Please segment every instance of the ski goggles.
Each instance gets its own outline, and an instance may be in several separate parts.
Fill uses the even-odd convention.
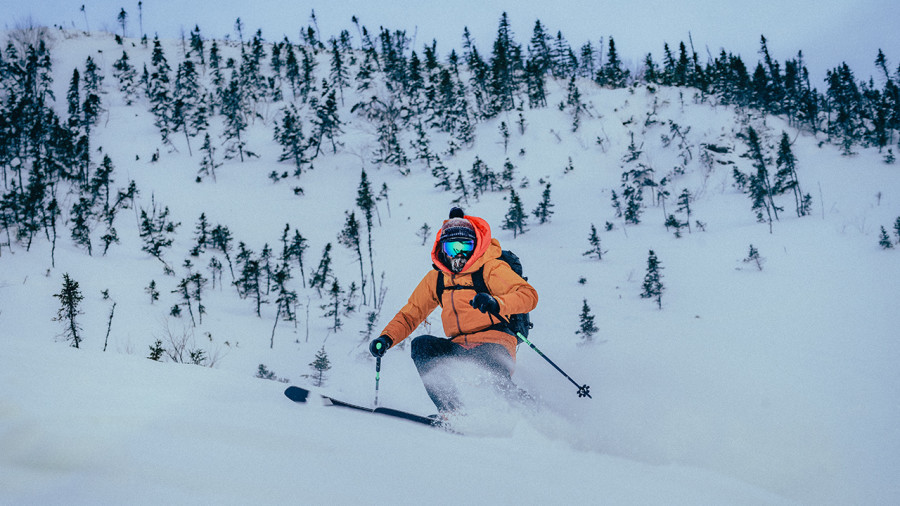
[[[471,253],[475,247],[475,242],[471,240],[456,240],[454,241],[446,241],[441,243],[442,250],[449,258],[453,258],[462,253]]]

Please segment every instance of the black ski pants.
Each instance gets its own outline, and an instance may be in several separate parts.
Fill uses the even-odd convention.
[[[502,393],[516,391],[511,379],[513,360],[509,353],[502,345],[491,343],[484,344],[468,349],[447,339],[428,335],[422,335],[412,339],[411,356],[423,381],[426,391],[440,412],[452,412],[461,409],[454,378],[449,374],[450,369],[439,367],[454,362],[471,363],[479,366],[487,372],[489,382]]]

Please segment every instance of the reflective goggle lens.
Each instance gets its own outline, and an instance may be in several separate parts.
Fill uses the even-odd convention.
[[[450,241],[448,242],[443,242],[442,247],[443,251],[448,257],[452,258],[463,252],[473,252],[475,245],[474,241]]]

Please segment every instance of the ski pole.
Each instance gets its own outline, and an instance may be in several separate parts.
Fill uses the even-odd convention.
[[[592,398],[589,392],[590,387],[586,384],[580,385],[567,374],[557,365],[521,333],[516,331],[516,336],[520,339],[536,352],[566,378],[575,385],[578,389],[577,393],[579,397],[585,397]],[[509,320],[497,313],[490,313],[504,323],[509,326],[511,325]]]
[[[375,389],[375,400],[374,404],[377,408],[378,404],[379,383],[380,379],[381,357],[376,357],[376,366]]]

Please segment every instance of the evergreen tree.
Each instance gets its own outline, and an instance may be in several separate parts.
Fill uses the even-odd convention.
[[[674,214],[670,214],[666,220],[664,225],[665,225],[667,230],[670,228],[674,228],[675,231],[674,234],[676,238],[681,238],[681,233],[680,231],[682,227],[687,226],[687,223],[681,222],[676,218]]]
[[[240,275],[236,282],[240,295],[245,298],[249,297],[254,301],[257,316],[261,318],[261,305],[265,302],[262,283],[263,272],[259,258],[253,258],[253,252],[245,248],[243,243],[239,243],[239,248],[244,248],[240,255],[242,259]]]
[[[567,97],[566,104],[569,108],[572,119],[572,131],[577,132],[580,125],[581,116],[584,111],[584,105],[581,99],[581,94],[576,84],[574,76],[571,76],[567,89]]]
[[[75,244],[86,248],[89,254],[92,255],[92,247],[90,235],[90,228],[88,224],[91,214],[91,202],[82,195],[73,206],[71,214],[72,229],[71,230],[71,236]]]
[[[82,90],[84,94],[84,101],[82,106],[83,122],[86,131],[89,136],[92,126],[96,125],[100,115],[103,111],[101,100],[101,89],[103,78],[99,68],[90,56],[86,59],[84,76],[82,78]]]
[[[197,136],[199,132],[209,127],[206,118],[207,113],[196,69],[192,60],[185,60],[178,65],[173,93],[172,122],[174,131],[182,130],[185,135],[188,151],[192,156],[190,138]]]
[[[431,150],[429,137],[421,121],[416,123],[415,132],[416,136],[415,140],[411,141],[411,147],[415,153],[415,159],[424,161],[427,168],[432,168],[432,162],[440,162],[439,157]]]
[[[299,230],[295,230],[294,235],[288,248],[286,259],[297,259],[300,270],[303,287],[305,288],[306,284],[303,260],[305,252],[308,247],[306,239],[300,234]]]
[[[157,339],[154,344],[150,346],[150,354],[147,358],[154,361],[160,361],[166,351],[162,345],[162,341],[159,339]]]
[[[514,189],[510,189],[510,205],[504,219],[502,228],[508,230],[512,230],[514,234],[514,239],[518,234],[526,232],[525,225],[526,214],[524,211],[522,203],[520,198]]]
[[[515,167],[512,163],[508,157],[504,162],[503,169],[500,175],[500,180],[504,189],[508,189],[513,187],[515,178]]]
[[[755,265],[758,270],[762,271],[762,266],[764,262],[764,258],[760,256],[758,250],[750,243],[749,249],[748,256],[742,260],[745,263],[751,263]]]
[[[765,158],[758,135],[752,127],[748,127],[747,141],[750,148],[750,156],[754,166],[757,170],[756,174],[750,178],[750,191],[753,202],[753,208],[757,213],[758,222],[768,222],[771,232],[773,214],[775,220],[778,220],[778,212],[780,209],[774,204],[772,187],[769,181],[768,172]],[[761,213],[764,209],[767,213],[765,218]]]
[[[596,63],[597,53],[590,41],[588,41],[580,48],[580,54],[578,70],[578,76],[591,80],[596,79]]]
[[[562,33],[558,31],[556,36],[552,43],[551,52],[551,62],[552,60],[551,72],[554,78],[559,79],[565,79],[570,77],[575,70],[571,65],[571,61],[569,57],[571,50],[568,43]]]
[[[653,250],[650,249],[647,262],[647,271],[644,279],[643,290],[641,294],[641,298],[646,298],[655,299],[660,310],[661,308],[661,297],[665,287],[661,281],[662,276],[660,271],[663,269]]]
[[[893,244],[890,237],[887,232],[883,225],[880,230],[880,234],[879,245],[884,249],[893,249]]]
[[[615,216],[618,218],[623,216],[622,206],[618,196],[614,189],[611,192],[611,200],[612,206],[615,211]]]
[[[339,47],[337,39],[331,39],[332,46],[331,57],[330,84],[331,88],[337,88],[340,94],[341,106],[344,102],[343,89],[349,85],[349,78],[348,71],[344,63],[342,54]]]
[[[80,86],[81,80],[78,68],[74,68],[67,93],[68,115],[68,124],[70,128],[79,128],[83,125],[81,110],[81,90]]]
[[[520,64],[520,48],[515,44],[506,12],[502,12],[497,37],[494,43],[492,55],[490,62],[491,76],[490,81],[492,100],[492,113],[496,114],[502,111],[508,111],[514,109],[515,105],[514,99],[518,88],[516,72],[517,68]]]
[[[220,225],[216,225],[211,232],[209,238],[210,242],[210,246],[214,249],[223,253],[229,266],[232,281],[235,281],[235,276],[232,262],[230,252],[232,249],[232,241],[233,239],[230,231],[226,226]]]
[[[157,288],[157,284],[156,284],[155,280],[151,280],[150,284],[145,288],[145,292],[149,295],[151,306],[155,302],[159,300],[160,293]]]
[[[240,84],[236,79],[232,79],[229,83],[223,94],[220,106],[222,113],[225,117],[225,127],[223,135],[227,143],[225,158],[230,159],[238,156],[242,163],[244,160],[244,151],[245,143],[242,137],[242,133],[246,130],[248,125],[245,116],[244,97]]]
[[[282,153],[278,161],[293,161],[295,168],[295,175],[299,176],[302,172],[303,166],[309,162],[306,158],[305,154],[308,146],[302,130],[302,124],[299,113],[294,105],[292,104],[285,107],[282,111],[281,121],[276,125],[274,133],[275,139],[282,147]]]
[[[895,221],[893,227],[895,236],[896,235],[897,236],[898,244],[900,244],[900,217],[898,217]]]
[[[84,298],[80,291],[78,282],[71,279],[67,272],[63,278],[63,284],[59,293],[52,295],[60,300],[60,307],[54,320],[64,323],[63,337],[70,342],[72,347],[79,348],[82,338],[80,334],[81,328],[76,319],[80,315],[84,313],[79,309],[79,305]]]
[[[288,287],[287,283],[291,278],[290,269],[286,261],[281,263],[274,276],[274,280],[276,295],[276,314],[271,336],[270,341],[270,349],[274,348],[274,335],[279,319],[287,322],[296,321],[296,315],[293,309],[298,297],[297,293]]]
[[[601,240],[594,224],[591,224],[591,233],[589,237],[589,241],[591,248],[587,251],[583,253],[583,256],[596,256],[597,260],[602,260],[602,256],[606,252],[602,250]]]
[[[641,186],[625,185],[623,188],[623,196],[626,202],[625,208],[623,214],[626,223],[628,223],[636,225],[640,223],[640,217],[643,211],[642,206],[643,198]]]
[[[333,277],[329,294],[330,302],[321,306],[321,309],[326,310],[323,317],[328,318],[333,318],[332,324],[329,328],[330,330],[335,332],[339,330],[343,327],[343,323],[340,317],[341,313],[341,296],[344,292],[341,287],[336,277]]]
[[[365,293],[366,281],[366,277],[364,271],[364,267],[363,256],[361,248],[360,224],[355,215],[355,212],[347,212],[344,227],[338,238],[339,243],[355,252],[360,268],[361,284],[363,295],[363,304],[366,305],[366,297]]]
[[[681,212],[685,213],[686,217],[685,224],[688,228],[690,233],[692,233],[690,223],[692,213],[690,204],[692,199],[691,193],[685,188],[679,196],[677,202],[678,206],[675,212]]]
[[[221,166],[223,163],[215,161],[215,147],[212,145],[209,133],[207,132],[204,137],[204,142],[201,148],[202,155],[200,167],[198,171],[198,182],[201,180],[201,176],[207,175],[211,176],[214,182],[216,181],[215,169]]]
[[[584,299],[581,313],[579,319],[580,323],[579,328],[575,333],[577,335],[581,335],[582,339],[587,342],[592,341],[593,336],[599,329],[594,322],[594,317],[588,304],[586,299]]]
[[[332,243],[327,243],[323,251],[322,257],[317,268],[310,281],[310,287],[316,289],[318,294],[321,295],[321,290],[332,276],[331,271],[331,257],[330,252],[332,248]]]
[[[173,129],[172,112],[173,104],[170,75],[171,69],[168,63],[158,37],[155,37],[151,61],[153,71],[149,74],[147,82],[147,95],[151,105],[151,111],[156,118],[155,123],[161,134],[163,143],[169,143],[169,135]]]
[[[113,63],[113,76],[119,83],[119,90],[124,100],[126,105],[132,105],[135,99],[137,91],[137,85],[136,80],[137,72],[134,67],[129,61],[128,52],[123,51],[122,56]]]
[[[611,35],[609,38],[606,62],[603,66],[599,75],[601,80],[600,84],[613,88],[620,88],[624,87],[630,74],[629,71],[623,68],[623,64],[618,55],[613,37]]]
[[[803,198],[796,171],[796,159],[792,152],[790,140],[786,132],[783,132],[780,143],[776,163],[778,170],[775,175],[774,192],[780,194],[790,191],[794,195],[796,207],[797,216],[801,217],[805,215],[803,203]]]
[[[458,203],[464,201],[468,206],[469,189],[465,183],[466,182],[460,169],[458,172],[457,178],[455,179],[453,189],[457,192],[458,196],[454,202]]]
[[[550,202],[550,183],[547,183],[542,194],[542,199],[538,206],[533,210],[532,214],[538,219],[540,224],[546,223],[554,212],[552,209],[555,205]]]
[[[337,111],[336,91],[331,90],[326,97],[323,103],[315,109],[315,117],[312,121],[314,128],[313,134],[310,140],[310,145],[315,145],[315,152],[313,157],[318,156],[321,151],[322,142],[327,138],[331,143],[333,150],[335,154],[338,145],[337,136],[342,133],[340,120]]]
[[[210,244],[210,235],[209,224],[207,219],[205,213],[201,213],[197,224],[195,228],[195,232],[194,236],[195,240],[195,245],[190,252],[191,256],[196,257],[205,252],[206,247]]]
[[[366,171],[363,169],[361,173],[361,177],[357,192],[356,204],[363,212],[366,224],[370,269],[372,284],[372,302],[374,306],[378,307],[375,285],[373,242],[372,232],[373,226],[373,217],[375,209],[375,198]]]
[[[543,83],[543,78],[550,70],[552,66],[552,56],[550,46],[550,38],[540,20],[536,20],[528,48],[529,59],[528,64],[530,65],[535,77],[539,77]]]
[[[314,382],[315,386],[320,387],[325,383],[325,373],[332,368],[331,367],[327,354],[323,346],[317,353],[314,361],[309,364],[311,368],[315,371]]]
[[[142,250],[161,261],[168,271],[171,269],[162,257],[163,250],[170,247],[174,240],[173,236],[180,223],[173,222],[169,220],[169,209],[167,206],[160,212],[157,207],[154,199],[152,201],[149,215],[145,209],[141,209],[140,220],[140,228],[139,233],[144,243]]]

